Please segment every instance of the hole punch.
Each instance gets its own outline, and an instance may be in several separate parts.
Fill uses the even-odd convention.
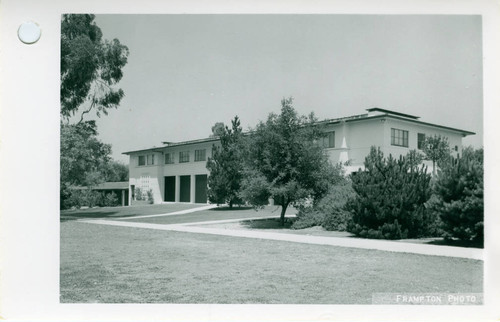
[[[38,24],[34,23],[36,22],[29,21],[22,24],[21,25],[18,30],[18,36],[21,41],[26,44],[32,44],[36,42],[40,39],[41,35],[41,30]]]

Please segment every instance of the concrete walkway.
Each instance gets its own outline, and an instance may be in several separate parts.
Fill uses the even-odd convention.
[[[374,240],[355,238],[333,237],[302,235],[286,233],[268,232],[260,230],[238,230],[214,228],[196,227],[192,226],[206,224],[209,222],[203,222],[184,224],[171,224],[167,225],[146,223],[103,220],[79,220],[79,222],[94,224],[150,229],[181,232],[228,236],[282,241],[311,244],[348,247],[406,253],[410,253],[426,255],[465,258],[479,260],[483,260],[483,249],[468,248],[419,244],[405,243],[383,240]],[[239,219],[233,221],[248,220],[246,219]],[[215,221],[209,223],[219,222],[223,221]]]

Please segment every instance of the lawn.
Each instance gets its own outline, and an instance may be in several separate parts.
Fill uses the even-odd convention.
[[[61,222],[60,285],[60,300],[64,303],[262,303],[319,304],[371,304],[372,293],[396,292],[469,293],[482,293],[483,261],[359,249],[211,235],[140,229],[89,224],[73,221]]]

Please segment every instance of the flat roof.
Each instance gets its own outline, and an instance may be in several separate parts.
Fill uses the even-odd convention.
[[[473,135],[477,133],[469,131],[468,131],[460,129],[435,124],[421,121],[414,119],[410,119],[393,115],[385,114],[381,114],[383,115],[378,115],[370,117],[365,119],[360,119],[363,120],[385,118],[389,117],[390,118],[401,120],[413,123],[423,125],[430,126],[443,129],[461,133],[461,134],[465,136],[468,135]]]
[[[106,182],[96,185],[91,188],[94,190],[124,190],[129,189],[129,182],[127,181],[123,181],[121,182]],[[89,188],[90,187],[84,186],[73,186],[72,189],[79,190],[85,190]]]
[[[401,120],[417,124],[429,126],[461,133],[463,136],[469,135],[473,135],[477,133],[456,128],[425,122],[418,120],[419,116],[414,116],[402,113],[399,113],[391,111],[378,108],[371,109],[367,109],[367,111],[379,111],[384,113],[370,116],[367,113],[363,114],[340,118],[334,119],[328,119],[317,123],[321,123],[332,124],[343,122],[351,122],[371,120],[375,119],[384,118],[389,118]]]
[[[127,181],[123,181],[125,182],[105,182],[97,185],[92,188],[95,190],[119,190],[128,189],[129,187],[129,182]]]
[[[395,115],[410,118],[414,119],[418,119],[421,117],[408,114],[398,112],[380,108],[376,107],[373,108],[367,109],[365,109],[369,112],[380,112]]]
[[[206,138],[193,140],[178,142],[161,142],[165,145],[160,147],[155,147],[144,149],[129,151],[121,153],[126,155],[128,154],[146,151],[150,151],[159,150],[156,152],[161,152],[164,148],[194,144],[219,141],[219,137],[209,137],[211,138]]]

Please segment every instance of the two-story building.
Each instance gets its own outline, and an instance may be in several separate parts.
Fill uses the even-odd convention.
[[[371,108],[364,114],[321,121],[327,134],[321,143],[332,163],[345,162],[350,161],[346,169],[348,174],[363,167],[364,158],[369,154],[371,146],[380,147],[386,157],[390,154],[394,157],[405,155],[411,150],[421,150],[423,142],[427,136],[439,135],[447,138],[453,154],[459,154],[462,150],[462,138],[476,133],[450,127],[420,121],[419,117],[378,108]],[[209,174],[206,165],[207,158],[211,156],[213,145],[219,142],[216,137],[174,143],[170,142],[163,142],[163,146],[142,150],[124,152],[130,157],[129,166],[129,199],[131,204],[138,187],[143,192],[151,190],[155,203],[170,202],[207,203],[207,178]],[[432,163],[427,162],[430,171],[432,171]]]

